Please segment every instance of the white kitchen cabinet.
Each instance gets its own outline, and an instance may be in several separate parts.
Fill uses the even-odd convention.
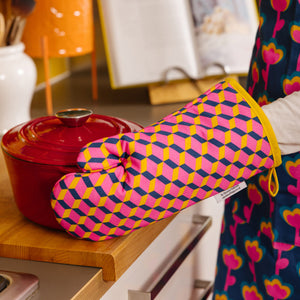
[[[176,217],[167,227],[152,243],[121,277],[105,294],[101,299],[104,300],[137,300],[152,299],[144,295],[151,290],[155,282],[159,281],[168,265],[181,251],[186,241],[198,231],[201,226],[193,223],[195,216],[204,215],[212,217],[212,225],[192,251],[188,255],[184,262],[165,285],[155,298],[158,300],[165,300],[199,299],[199,291],[194,289],[194,284],[196,279],[202,279],[206,281],[213,281],[214,277],[223,208],[223,204],[218,204],[212,199],[211,199],[197,204],[179,213]]]

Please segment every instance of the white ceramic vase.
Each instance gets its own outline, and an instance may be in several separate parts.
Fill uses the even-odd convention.
[[[37,74],[36,67],[31,57],[24,53],[25,47],[23,43],[20,43],[15,45],[0,47],[0,137],[9,129],[19,124],[30,120],[30,110],[32,98],[35,87]]]

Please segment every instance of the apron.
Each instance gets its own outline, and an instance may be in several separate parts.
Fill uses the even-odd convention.
[[[214,294],[214,300],[233,300],[300,299],[300,153],[282,156],[283,164],[276,169],[279,181],[279,191],[276,197],[271,197],[267,192],[267,173],[262,173],[248,180],[246,189],[226,200],[218,256]],[[260,19],[248,77],[247,88],[252,97],[262,106],[294,92],[300,90],[300,0],[261,0],[259,8]]]

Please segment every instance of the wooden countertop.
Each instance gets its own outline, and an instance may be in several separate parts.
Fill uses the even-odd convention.
[[[58,231],[42,227],[26,219],[18,210],[13,199],[13,195],[2,152],[0,149],[0,252],[0,256],[10,258],[67,264],[97,267],[102,268],[103,281],[116,281],[169,223],[173,217],[161,221],[157,223],[138,230],[126,236],[121,237],[101,242],[93,242],[75,239],[63,231]]]

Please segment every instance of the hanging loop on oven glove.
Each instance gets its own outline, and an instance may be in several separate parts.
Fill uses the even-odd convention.
[[[267,169],[271,170],[270,177],[274,176],[275,167],[281,164],[281,157],[275,135],[269,122],[263,111],[244,89],[232,79],[219,83],[195,100],[162,120],[137,132],[122,134],[94,141],[83,148],[78,157],[78,163],[84,172],[67,174],[54,185],[51,203],[59,223],[67,232],[76,237],[94,241],[100,241],[127,234],[135,230],[172,215],[187,207],[227,189]],[[277,193],[271,189],[270,194]]]

